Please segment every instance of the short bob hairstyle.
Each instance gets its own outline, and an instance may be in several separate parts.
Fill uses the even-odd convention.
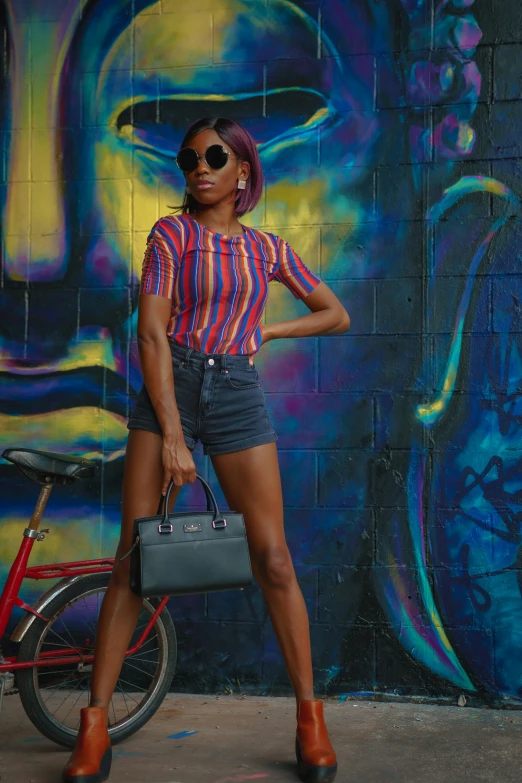
[[[205,130],[214,130],[242,161],[250,163],[250,173],[246,183],[246,189],[237,191],[235,214],[239,217],[253,210],[259,202],[262,193],[263,183],[263,176],[261,164],[255,141],[249,132],[236,121],[221,117],[206,117],[198,120],[191,125],[184,137],[181,144],[181,148],[186,147],[196,135]],[[185,193],[183,203],[180,208],[183,214],[190,214],[197,211],[198,202],[191,194]]]

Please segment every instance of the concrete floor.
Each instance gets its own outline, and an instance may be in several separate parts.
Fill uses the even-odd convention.
[[[338,754],[339,768],[336,783],[375,783],[394,779],[403,783],[443,783],[457,781],[483,781],[490,783],[520,783],[522,760],[522,712],[450,707],[331,700],[326,703],[326,715],[332,740]],[[155,716],[140,732],[114,748],[111,783],[247,783],[253,782],[284,783],[297,780],[293,756],[294,702],[288,698],[265,698],[222,696],[192,696],[171,694]],[[26,717],[17,695],[5,698],[0,724],[0,783],[58,783],[69,753],[40,736]]]

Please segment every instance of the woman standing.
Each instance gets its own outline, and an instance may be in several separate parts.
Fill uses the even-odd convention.
[[[324,722],[322,702],[314,699],[308,616],[285,539],[282,496],[275,433],[269,419],[253,356],[268,340],[344,333],[350,326],[348,314],[335,295],[305,265],[285,241],[271,234],[243,226],[237,219],[257,206],[262,190],[262,172],[256,145],[249,133],[236,122],[223,118],[205,118],[190,126],[176,160],[186,179],[186,192],[181,215],[161,218],[148,237],[141,282],[138,318],[138,343],[144,383],[130,421],[124,473],[121,535],[113,571],[100,613],[92,681],[91,706],[82,710],[77,743],[64,772],[64,783],[100,783],[108,778],[111,762],[107,711],[142,602],[129,588],[129,558],[121,559],[131,546],[134,518],[154,515],[160,491],[164,495],[171,478],[178,489],[197,478],[192,452],[199,438],[211,460],[229,507],[244,515],[253,573],[263,592],[297,700],[296,751],[300,778],[308,783],[333,781],[338,767]],[[278,279],[309,307],[310,315],[262,327],[261,321],[271,279]]]

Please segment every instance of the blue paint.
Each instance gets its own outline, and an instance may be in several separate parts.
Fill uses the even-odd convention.
[[[181,739],[198,733],[198,731],[182,731],[168,736],[169,739]]]
[[[134,752],[130,751],[126,751],[124,748],[120,748],[115,751],[113,749],[113,758],[125,757],[129,757],[140,756],[145,755],[141,752],[136,751]]]
[[[325,671],[327,683],[333,679],[338,676],[341,671],[341,667],[340,666],[332,665]]]
[[[338,701],[343,702],[347,700],[348,693],[344,693],[339,695]]]

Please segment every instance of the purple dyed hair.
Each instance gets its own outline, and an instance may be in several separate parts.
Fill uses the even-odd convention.
[[[182,141],[181,148],[187,146],[193,138],[201,132],[207,130],[215,130],[220,137],[235,153],[242,160],[250,163],[250,173],[244,190],[238,190],[235,213],[239,217],[253,210],[259,201],[261,196],[263,185],[263,176],[261,164],[255,141],[249,132],[236,121],[221,117],[206,117],[198,120],[191,125]],[[191,194],[186,193],[180,210],[185,214],[197,211],[198,203]]]

